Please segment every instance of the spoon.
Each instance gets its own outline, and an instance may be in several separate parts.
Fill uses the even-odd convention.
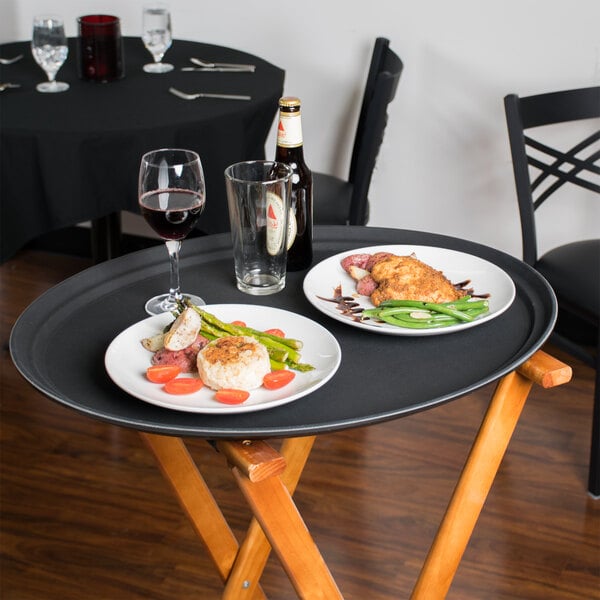
[[[21,87],[20,84],[6,83],[0,83],[0,92],[10,88],[17,88]]]
[[[22,54],[11,58],[0,58],[0,64],[4,65],[8,65],[18,61],[19,60],[24,56]]]

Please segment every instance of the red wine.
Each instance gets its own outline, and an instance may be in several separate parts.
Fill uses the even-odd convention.
[[[139,202],[142,214],[148,223],[160,237],[166,240],[183,240],[193,228],[198,220],[204,207],[205,199],[203,195],[189,190],[173,189],[167,189],[148,192],[141,197]]]

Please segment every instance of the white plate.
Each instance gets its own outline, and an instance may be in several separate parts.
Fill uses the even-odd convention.
[[[473,327],[497,317],[511,305],[515,296],[515,287],[511,278],[499,267],[479,257],[461,252],[437,247],[405,245],[388,245],[361,248],[341,253],[326,259],[313,267],[305,277],[303,287],[307,300],[323,313],[343,323],[369,331],[388,335],[415,336],[447,334]],[[365,308],[373,308],[368,296],[357,295],[355,281],[345,272],[340,263],[344,257],[354,254],[388,252],[399,255],[409,255],[414,253],[418,259],[439,270],[454,284],[470,279],[470,285],[476,294],[490,294],[489,303],[489,312],[471,322],[463,323],[442,328],[426,329],[410,329],[372,321],[360,322],[340,312],[334,303],[320,298],[333,298],[335,287],[342,285],[342,295],[354,297],[359,304]]]
[[[301,398],[325,384],[335,373],[341,361],[341,350],[337,341],[324,327],[305,317],[283,310],[269,307],[237,304],[222,304],[201,307],[223,321],[243,320],[249,327],[261,330],[276,328],[283,330],[287,337],[302,340],[301,361],[315,366],[314,370],[307,372],[297,372],[293,381],[279,390],[256,389],[250,392],[250,398],[241,405],[225,405],[214,400],[214,391],[206,387],[192,394],[182,395],[170,395],[163,391],[162,385],[151,383],[145,376],[146,369],[150,366],[152,354],[141,346],[142,339],[160,332],[173,318],[169,313],[147,318],[127,328],[112,341],[105,354],[105,367],[112,380],[121,388],[137,398],[162,407],[183,411],[201,413],[228,414],[263,410],[288,403]]]

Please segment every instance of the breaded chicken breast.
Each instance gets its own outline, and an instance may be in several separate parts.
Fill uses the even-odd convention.
[[[396,256],[392,255],[374,264],[371,271],[371,276],[378,286],[370,296],[372,302],[376,307],[385,300],[417,300],[438,303],[454,301],[465,295],[464,291],[455,288],[442,272],[436,270],[412,256]]]

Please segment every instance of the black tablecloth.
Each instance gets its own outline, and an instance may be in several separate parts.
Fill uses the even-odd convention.
[[[141,67],[152,59],[139,38],[124,38],[125,78],[105,84],[78,80],[77,76],[76,39],[69,39],[69,57],[58,73],[57,80],[69,82],[71,90],[56,94],[38,93],[34,86],[47,77],[33,59],[28,42],[0,45],[0,56],[7,57],[22,53],[25,57],[15,64],[0,67],[0,81],[20,84],[21,88],[4,91],[0,97],[0,260],[5,260],[28,241],[43,233],[122,210],[137,212],[137,177],[140,159],[144,152],[161,147],[184,147],[197,151],[201,157],[206,176],[207,202],[199,228],[208,233],[224,232],[229,230],[223,175],[226,166],[240,160],[265,157],[265,141],[277,111],[277,102],[283,91],[284,71],[257,57],[232,49],[176,39],[164,60],[175,65],[177,69],[167,74],[146,74]],[[251,63],[257,66],[255,73],[181,72],[180,67],[191,66],[190,57],[223,62]],[[209,100],[184,101],[167,92],[170,85],[187,92],[198,91],[252,95],[252,101]]]
[[[89,416],[120,425],[157,433],[212,438],[285,437],[311,434],[370,424],[404,416],[455,399],[515,369],[539,348],[551,332],[556,316],[556,304],[553,292],[545,280],[525,263],[494,249],[450,237],[411,231],[358,227],[316,227],[314,248],[316,262],[343,251],[382,244],[428,245],[470,253],[498,265],[510,275],[516,287],[516,297],[506,312],[476,327],[445,335],[406,337],[375,334],[338,321],[321,313],[309,303],[301,290],[305,272],[289,273],[285,290],[274,295],[259,297],[242,294],[235,285],[230,235],[224,234],[185,241],[181,261],[182,283],[186,291],[199,294],[209,303],[235,303],[272,306],[304,315],[326,327],[338,340],[342,352],[341,365],[333,378],[315,392],[292,403],[262,411],[227,415],[196,414],[160,408],[132,397],[112,383],[102,362],[108,345],[122,330],[146,317],[143,307],[147,298],[164,289],[168,281],[168,264],[163,247],[136,252],[89,269],[48,291],[25,311],[13,329],[10,344],[13,360],[23,375],[46,395]],[[332,291],[339,282],[331,281]]]

